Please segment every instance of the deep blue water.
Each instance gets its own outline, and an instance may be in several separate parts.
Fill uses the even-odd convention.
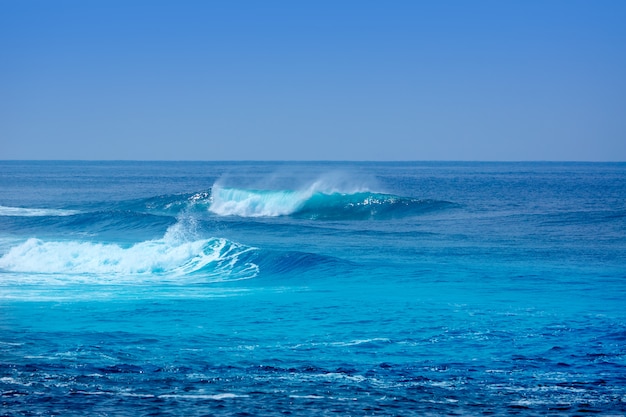
[[[0,415],[122,416],[413,415],[626,415],[626,164],[542,163],[457,163],[103,162],[4,162],[0,167]]]

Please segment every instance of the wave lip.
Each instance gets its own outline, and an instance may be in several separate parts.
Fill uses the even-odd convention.
[[[267,217],[290,216],[315,220],[352,220],[385,219],[408,216],[439,209],[450,204],[442,201],[424,200],[368,191],[345,192],[333,191],[318,191],[313,187],[306,190],[297,191],[285,190],[251,190],[232,188],[213,187],[209,211],[220,216],[259,217]]]

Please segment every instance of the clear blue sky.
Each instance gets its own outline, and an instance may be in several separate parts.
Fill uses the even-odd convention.
[[[1,0],[0,5],[0,159],[163,159],[190,160],[565,160],[626,161],[626,0],[416,1],[234,1]]]

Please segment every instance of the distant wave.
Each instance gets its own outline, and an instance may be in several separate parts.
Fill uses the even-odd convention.
[[[322,186],[316,183],[307,188],[296,190],[275,190],[232,188],[215,185],[208,191],[192,193],[163,195],[109,203],[95,203],[80,211],[74,210],[35,208],[21,208],[0,206],[0,216],[13,217],[18,223],[14,226],[24,228],[30,217],[50,217],[46,221],[53,225],[72,228],[84,228],[94,231],[119,230],[141,228],[157,223],[161,225],[173,224],[180,215],[195,215],[201,217],[208,212],[218,216],[236,216],[244,218],[289,216],[293,218],[316,220],[375,220],[407,217],[447,208],[453,204],[449,202],[400,196],[360,189],[345,190]],[[46,223],[37,223],[41,226]]]
[[[202,281],[218,282],[254,278],[258,272],[258,265],[247,261],[246,255],[255,249],[223,238],[196,239],[188,239],[183,236],[177,224],[170,228],[163,238],[140,242],[127,247],[111,243],[97,243],[86,241],[49,241],[33,238],[13,247],[0,258],[0,271],[32,274],[61,275],[70,281],[89,279],[95,276],[100,278],[101,283],[119,280],[139,281],[141,277],[162,277],[166,278],[195,277]]]
[[[351,194],[334,193],[330,194],[317,193],[307,200],[303,206],[293,214],[302,218],[337,220],[346,219],[362,220],[367,219],[385,219],[415,215],[449,206],[448,202],[432,200],[425,200],[378,193],[364,192],[359,192]]]
[[[209,209],[212,213],[222,216],[261,217],[291,216],[300,218],[337,220],[380,219],[406,216],[445,207],[451,203],[441,201],[417,199],[367,191],[359,191],[348,193],[334,191],[328,192],[312,190],[293,191],[289,190],[252,190],[233,188],[224,188],[215,186],[212,191]]]
[[[32,217],[55,216],[70,216],[79,213],[78,211],[72,210],[55,209],[39,208],[26,208],[18,207],[0,206],[0,216]]]

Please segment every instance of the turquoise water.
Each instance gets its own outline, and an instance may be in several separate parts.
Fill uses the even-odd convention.
[[[164,415],[511,415],[626,415],[626,164],[536,163],[38,162],[0,162],[0,375],[1,415],[64,415],[137,416]]]

